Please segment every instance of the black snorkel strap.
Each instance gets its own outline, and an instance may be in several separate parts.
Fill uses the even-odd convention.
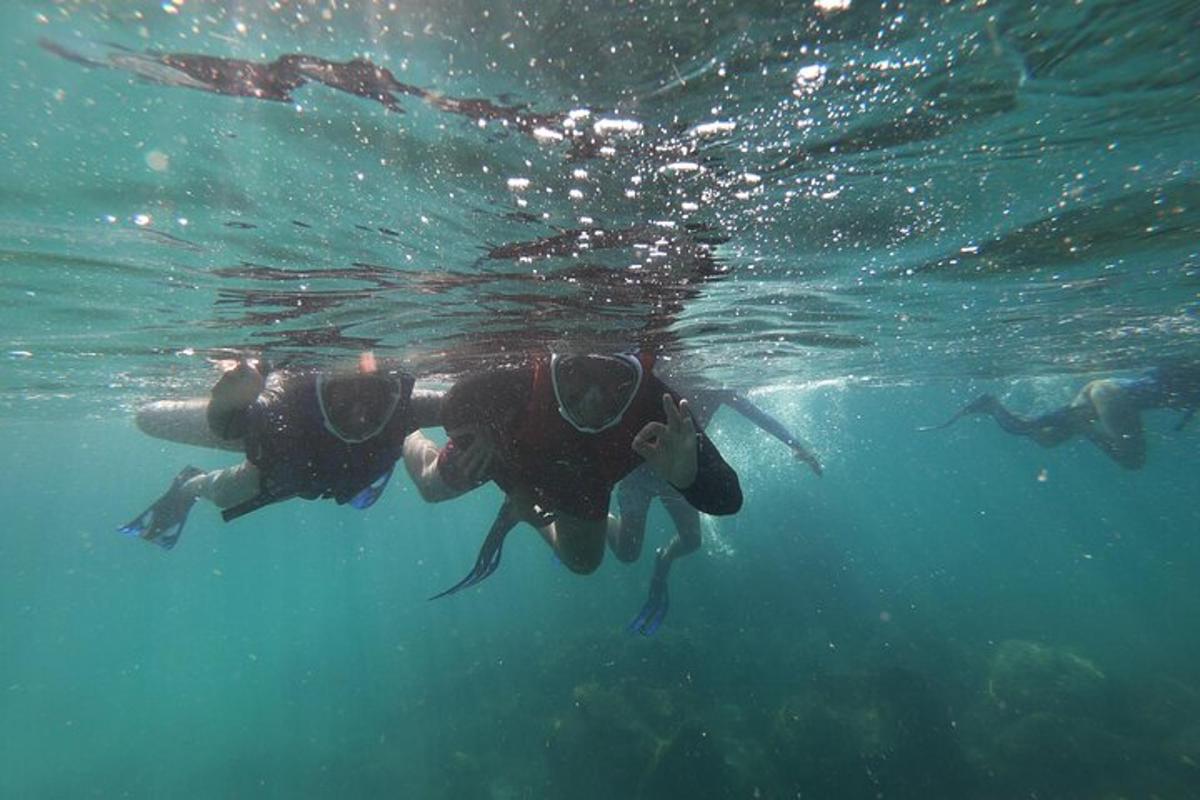
[[[296,492],[277,494],[263,491],[250,499],[221,511],[223,521],[228,522],[272,504],[297,496]],[[382,494],[395,468],[387,470],[384,474],[346,501],[355,509],[364,510],[374,504]]]
[[[265,492],[261,492],[250,499],[226,509],[222,510],[221,514],[224,521],[229,522],[271,504],[295,497],[295,492],[282,495],[276,495]]]

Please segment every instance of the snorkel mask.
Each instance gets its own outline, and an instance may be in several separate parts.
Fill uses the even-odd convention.
[[[403,391],[401,383],[388,373],[374,372],[318,375],[316,385],[318,402],[324,426],[329,433],[347,444],[359,444],[379,435],[389,424],[400,402]]]
[[[596,434],[618,425],[637,394],[644,377],[644,371],[640,360],[632,354],[596,354],[560,356],[556,354],[551,357],[551,380],[559,413],[569,424],[581,433]]]

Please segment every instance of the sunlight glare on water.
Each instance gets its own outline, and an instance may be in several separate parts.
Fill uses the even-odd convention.
[[[624,15],[492,4],[461,16],[400,4],[12,4],[6,9],[13,73],[4,88],[6,105],[4,238],[27,279],[7,285],[11,350],[30,353],[4,383],[7,398],[41,396],[30,385],[63,383],[62,361],[94,402],[111,403],[177,371],[203,372],[168,355],[246,350],[321,359],[368,346],[399,353],[421,372],[446,376],[528,345],[567,338],[669,351],[720,383],[747,384],[741,360],[763,361],[769,383],[869,373],[884,381],[975,375],[1079,372],[1137,365],[1144,351],[1173,352],[1195,329],[1195,158],[1180,132],[1195,127],[1196,54],[1176,33],[1194,14],[1190,4],[1086,3],[1034,11],[1018,4],[815,3],[795,17],[783,8],[649,7]],[[72,344],[83,336],[125,367],[115,393]],[[62,291],[103,276],[110,289],[101,295]],[[1107,57],[1119,34],[1123,58]],[[39,259],[68,269],[36,270]]]

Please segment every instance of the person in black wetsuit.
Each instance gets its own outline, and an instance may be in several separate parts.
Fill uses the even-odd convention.
[[[1043,447],[1054,447],[1079,436],[1088,439],[1120,466],[1135,471],[1145,464],[1146,444],[1141,413],[1153,409],[1172,409],[1184,412],[1175,429],[1180,430],[1190,421],[1200,403],[1200,361],[1161,364],[1136,377],[1099,379],[1088,382],[1070,404],[1032,418],[1015,414],[989,393],[979,396],[943,424],[921,429],[936,430],[947,427],[965,415],[984,414],[992,416],[1005,432],[1031,439]]]
[[[152,435],[193,444],[244,449],[246,460],[229,468],[205,472],[189,465],[176,476],[166,494],[120,530],[170,549],[177,543],[192,505],[200,496],[218,505],[227,521],[288,498],[330,499],[362,509],[377,501],[401,453],[405,437],[421,426],[434,426],[440,421],[440,392],[413,392],[413,378],[400,370],[383,368],[367,353],[356,371],[330,373],[313,370],[275,370],[264,375],[251,362],[242,362],[220,378],[207,401],[160,401],[138,411],[138,426]]]

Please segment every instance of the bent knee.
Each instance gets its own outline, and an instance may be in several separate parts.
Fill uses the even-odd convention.
[[[559,516],[555,523],[554,532],[554,543],[556,552],[564,564],[572,571],[578,574],[589,574],[597,569],[602,560],[606,548],[608,517],[596,520],[575,518],[565,514]]]
[[[588,575],[596,571],[602,562],[603,554],[603,550],[598,553],[578,554],[559,553],[559,557],[567,568],[576,574],[583,575]]]
[[[640,557],[643,546],[644,530],[639,526],[632,526],[626,525],[626,518],[622,517],[619,521],[610,524],[608,531],[608,540],[610,549],[618,560],[624,563],[633,563]]]
[[[587,538],[565,539],[560,535],[558,540],[557,554],[562,562],[574,573],[584,575],[590,574],[596,571],[603,559],[605,546],[603,537],[596,537],[596,541],[591,541]]]
[[[637,561],[640,556],[641,549],[640,545],[636,547],[628,546],[619,546],[613,549],[613,553],[616,558],[623,563],[629,564]]]

